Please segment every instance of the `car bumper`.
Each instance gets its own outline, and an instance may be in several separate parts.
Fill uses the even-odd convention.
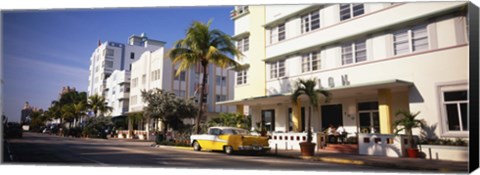
[[[240,151],[267,151],[271,149],[270,147],[260,146],[240,146],[238,147]]]

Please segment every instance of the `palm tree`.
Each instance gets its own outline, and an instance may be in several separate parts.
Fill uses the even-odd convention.
[[[73,110],[74,118],[76,122],[75,123],[75,127],[76,125],[80,120],[82,118],[85,116],[86,116],[86,112],[87,108],[86,104],[83,102],[80,102],[73,104]]]
[[[208,67],[210,63],[223,68],[230,66],[239,66],[236,62],[227,55],[241,56],[240,52],[234,45],[230,36],[219,30],[216,29],[210,30],[211,20],[206,24],[197,21],[192,23],[190,27],[187,29],[185,38],[179,40],[174,44],[174,48],[169,52],[169,56],[173,61],[174,64],[179,63],[179,68],[176,73],[176,77],[182,72],[197,64],[201,64],[203,73],[200,91],[199,110],[198,114],[195,118],[195,133],[200,133],[200,120],[204,112],[203,105],[206,95],[205,86],[207,82]]]
[[[93,112],[95,117],[97,117],[97,114],[103,115],[106,112],[112,111],[112,107],[107,106],[105,100],[106,99],[102,96],[95,94],[95,95],[88,97],[88,100],[87,105]]]
[[[401,110],[396,113],[396,116],[402,115],[404,117],[394,122],[393,125],[394,126],[396,131],[395,134],[398,134],[400,131],[405,130],[405,134],[407,135],[409,143],[410,143],[410,148],[412,149],[414,148],[412,142],[413,144],[413,136],[412,129],[415,128],[419,127],[423,127],[424,125],[422,120],[415,119],[420,113],[420,111],[419,111],[415,113],[411,113],[407,111]],[[403,126],[401,127],[399,129],[399,126]]]
[[[291,96],[291,100],[294,106],[297,106],[299,98],[303,95],[307,97],[310,104],[308,121],[307,130],[308,130],[307,135],[307,142],[311,143],[312,139],[312,135],[310,127],[311,123],[311,110],[313,106],[313,110],[317,111],[320,104],[319,99],[319,95],[323,96],[324,97],[326,102],[328,102],[331,96],[329,92],[321,89],[315,89],[316,84],[316,80],[314,77],[313,79],[305,80],[300,79],[300,80],[296,82],[296,86],[292,95]]]

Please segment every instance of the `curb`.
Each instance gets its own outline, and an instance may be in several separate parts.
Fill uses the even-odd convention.
[[[180,146],[176,146],[162,145],[152,144],[151,147],[159,148],[163,148],[178,149],[185,150],[189,150],[193,151],[193,148],[191,147]]]
[[[461,172],[464,170],[458,170],[446,168],[445,167],[439,168],[423,167],[411,166],[402,164],[398,164],[385,162],[372,162],[359,160],[340,158],[331,157],[297,156],[281,154],[275,154],[271,153],[266,155],[287,158],[301,159],[306,160],[316,161],[328,163],[343,164],[347,165],[370,166],[377,167],[390,168],[410,170],[436,171],[441,172]],[[177,146],[160,145],[152,144],[151,147],[161,148],[159,147],[166,148],[174,149],[189,150],[193,150],[193,147]],[[469,170],[465,170],[466,173]]]
[[[437,168],[419,167],[406,165],[390,163],[370,162],[358,160],[340,158],[328,157],[323,157],[301,156],[283,155],[279,154],[275,155],[276,154],[270,154],[273,156],[291,158],[316,161],[328,163],[342,164],[372,166],[388,168],[404,169],[415,170],[431,171],[448,172],[460,172],[463,170],[454,170],[447,168],[443,167],[441,168]]]

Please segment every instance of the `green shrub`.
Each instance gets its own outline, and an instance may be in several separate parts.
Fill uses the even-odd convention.
[[[438,145],[444,145],[461,146],[467,146],[468,144],[469,143],[465,140],[460,138],[458,138],[454,140],[446,138],[444,139],[439,139],[431,140],[433,139],[425,140],[421,140],[420,144]]]
[[[93,117],[88,119],[84,128],[83,127],[82,135],[87,137],[94,138],[101,138],[106,139],[107,137],[107,133],[104,131],[111,125],[111,121],[110,118],[106,117]]]

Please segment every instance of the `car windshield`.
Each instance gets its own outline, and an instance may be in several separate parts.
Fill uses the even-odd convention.
[[[249,132],[247,130],[239,129],[223,129],[222,134],[226,134],[239,135],[249,135]]]

